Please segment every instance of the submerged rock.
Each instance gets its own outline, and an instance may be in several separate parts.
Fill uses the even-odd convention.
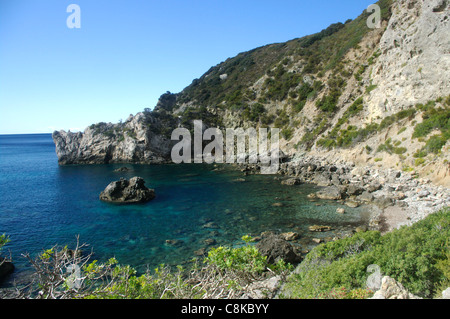
[[[288,232],[280,234],[286,241],[292,241],[297,239],[301,236],[298,233],[294,232]]]
[[[128,204],[135,203],[142,203],[147,202],[155,198],[155,193],[153,189],[148,189],[145,185],[145,181],[140,177],[134,177],[129,180],[123,179],[117,181],[111,182],[99,196],[100,200],[113,203],[124,203]]]
[[[175,247],[183,245],[184,242],[182,240],[176,239],[167,239],[166,241],[165,239],[165,244],[170,245],[168,246],[173,246]]]
[[[313,232],[322,232],[329,231],[331,230],[331,226],[315,225],[311,225],[313,226],[309,226],[308,229]]]
[[[290,185],[290,186],[294,185],[298,185],[301,184],[301,180],[298,178],[291,178],[287,179],[281,182],[281,184],[286,185]]]

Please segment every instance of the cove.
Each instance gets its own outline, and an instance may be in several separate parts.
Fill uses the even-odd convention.
[[[183,164],[149,165],[118,164],[58,166],[53,144],[50,135],[10,138],[2,137],[0,165],[0,212],[0,232],[9,235],[11,240],[7,247],[11,252],[16,269],[14,276],[18,276],[27,270],[28,264],[20,255],[26,252],[35,255],[56,244],[74,246],[78,235],[81,243],[88,243],[95,253],[93,257],[101,262],[114,257],[122,264],[127,264],[142,272],[162,264],[173,265],[183,264],[218,245],[240,245],[242,235],[259,236],[263,231],[284,232],[297,232],[301,237],[293,243],[301,250],[307,250],[318,244],[312,238],[330,239],[353,231],[358,225],[367,224],[368,218],[365,206],[350,208],[333,201],[307,199],[307,195],[321,188],[310,184],[292,185],[281,185],[283,177],[276,175],[244,175],[235,164]],[[139,176],[145,179],[147,187],[155,189],[156,197],[150,203],[133,205],[118,205],[106,203],[99,200],[100,193],[111,181]],[[330,225],[332,230],[320,233],[308,231],[310,225]],[[336,214],[336,208],[345,208],[345,214]],[[125,172],[116,172],[122,166],[130,168]]]

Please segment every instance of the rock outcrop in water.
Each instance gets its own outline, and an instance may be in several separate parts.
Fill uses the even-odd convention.
[[[100,200],[112,203],[130,204],[135,203],[142,203],[147,202],[155,198],[155,193],[153,189],[148,189],[145,185],[145,181],[140,177],[134,177],[129,180],[123,179],[117,181],[111,182],[99,196]]]

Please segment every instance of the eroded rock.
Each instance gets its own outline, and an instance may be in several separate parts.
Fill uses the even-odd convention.
[[[111,182],[99,196],[100,200],[107,202],[114,203],[130,204],[135,203],[142,203],[147,202],[155,198],[155,193],[153,189],[150,189],[145,186],[145,181],[140,177],[134,177],[129,180],[121,179],[118,181]]]

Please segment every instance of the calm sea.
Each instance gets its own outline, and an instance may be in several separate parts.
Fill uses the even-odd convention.
[[[11,241],[4,249],[3,254],[10,252],[17,269],[13,277],[29,271],[29,264],[20,254],[27,252],[33,256],[56,244],[74,246],[78,235],[81,242],[89,244],[98,260],[102,261],[114,256],[123,264],[129,264],[141,271],[162,264],[179,264],[193,257],[195,251],[208,246],[204,240],[214,239],[217,245],[233,245],[239,243],[241,237],[246,234],[257,235],[264,231],[296,231],[303,236],[302,245],[311,245],[310,236],[332,236],[366,222],[364,208],[351,209],[345,206],[346,214],[336,214],[336,208],[345,207],[330,201],[311,201],[305,196],[318,188],[312,185],[285,186],[280,184],[280,176],[257,175],[243,176],[241,172],[231,166],[198,164],[184,165],[77,165],[59,167],[51,134],[0,135],[0,234],[8,235]],[[112,181],[139,175],[144,178],[148,187],[155,189],[156,197],[153,201],[142,205],[120,206],[104,203],[99,200],[99,193]],[[331,225],[336,231],[320,234],[308,232],[307,227],[312,224]],[[113,170],[123,166],[130,168],[130,172],[118,173]],[[178,245],[166,245],[166,239],[178,240]],[[274,207],[273,203],[282,203],[283,207]]]

